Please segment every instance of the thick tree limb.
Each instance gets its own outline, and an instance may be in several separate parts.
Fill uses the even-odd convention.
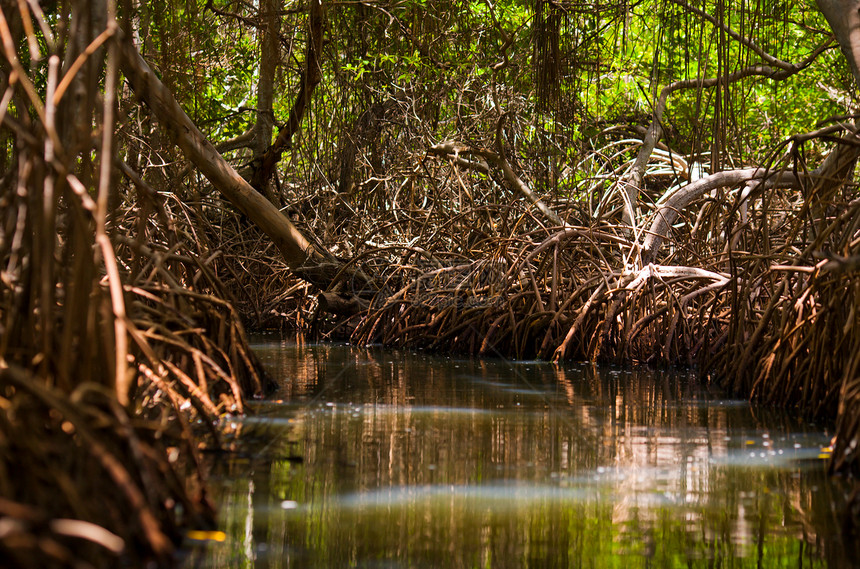
[[[241,211],[271,239],[295,274],[321,290],[326,290],[331,286],[336,275],[351,282],[353,288],[373,290],[371,280],[358,270],[341,271],[345,265],[325,250],[316,247],[270,202],[258,192],[229,165],[193,123],[164,84],[155,75],[129,38],[122,38],[121,43],[122,60],[121,68],[133,90],[149,107],[187,157],[226,199]]]
[[[650,230],[643,243],[641,257],[642,263],[647,264],[653,262],[672,225],[676,221],[682,210],[708,192],[721,187],[736,187],[743,184],[747,185],[740,197],[741,201],[746,200],[753,191],[759,192],[774,187],[796,187],[803,183],[824,184],[837,185],[843,183],[853,170],[854,164],[860,154],[860,148],[850,144],[838,144],[828,155],[817,169],[799,178],[791,171],[774,172],[761,168],[741,169],[719,172],[702,178],[681,188],[666,199],[655,214]],[[811,194],[817,193],[814,189]]]
[[[860,87],[860,0],[817,0],[817,5],[831,27],[843,53],[849,64],[856,82]]]
[[[223,195],[271,237],[291,268],[299,268],[317,253],[306,238],[281,214],[279,210],[256,191],[229,165],[193,123],[164,84],[156,76],[130,40],[126,38],[122,42],[122,70],[138,97],[146,103],[164,126],[168,128],[173,139],[183,152]]]
[[[280,17],[276,15],[277,0],[260,0],[260,18],[266,23],[258,31],[260,39],[260,67],[257,88],[257,116],[254,128],[253,156],[255,161],[263,159],[272,142],[272,135],[274,124],[273,104],[274,100],[274,84],[280,56],[279,45]],[[257,190],[262,192],[275,206],[281,207],[281,198],[272,191],[272,186],[268,178],[262,181],[263,186],[254,186]]]
[[[257,88],[256,122],[253,129],[254,137],[253,149],[255,157],[264,154],[270,146],[274,123],[273,105],[274,99],[274,85],[280,54],[279,47],[280,17],[276,15],[277,0],[261,0],[260,5],[260,15],[264,22],[258,33],[260,45],[260,67]]]
[[[218,143],[215,147],[218,152],[222,154],[230,151],[237,150],[241,148],[250,148],[254,142],[255,138],[256,125],[244,133],[230,139]]]
[[[663,206],[657,210],[649,232],[644,241],[642,251],[642,264],[646,265],[653,262],[660,247],[667,236],[670,228],[685,207],[708,192],[721,187],[736,186],[757,179],[762,179],[767,174],[767,170],[759,168],[742,169],[720,172],[706,176],[680,189],[667,199]]]

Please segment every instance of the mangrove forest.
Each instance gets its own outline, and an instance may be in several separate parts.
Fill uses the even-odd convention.
[[[402,484],[419,484],[426,509],[384,519],[363,517],[383,494],[360,494],[349,510],[365,533],[347,549],[338,524],[297,499],[317,486],[251,477],[251,487],[280,497],[257,508],[310,513],[303,522],[285,518],[284,535],[302,535],[322,553],[312,561],[257,566],[365,566],[363,544],[382,539],[393,557],[413,526],[425,538],[393,567],[603,567],[572,555],[604,555],[603,543],[654,560],[654,566],[755,566],[725,563],[708,530],[656,525],[630,541],[611,524],[597,523],[596,541],[581,531],[600,485],[566,493],[577,467],[602,476],[617,451],[576,451],[585,439],[624,442],[615,431],[588,430],[625,412],[649,428],[735,420],[731,410],[706,410],[704,391],[824,426],[827,440],[786,438],[787,449],[817,444],[813,458],[845,494],[837,528],[844,544],[860,540],[860,275],[860,0],[0,0],[0,566],[14,568],[179,567],[191,541],[224,541],[224,523],[212,480],[219,464],[243,454],[236,427],[279,401],[313,400],[324,372],[319,355],[350,363],[355,392],[290,417],[279,467],[330,480],[355,470],[358,488],[403,471]],[[498,463],[473,457],[516,455],[524,472],[540,469],[553,484],[527,494],[544,505],[503,528],[479,517],[482,505],[509,490],[504,483],[476,493],[450,480],[487,480]],[[399,458],[398,436],[436,428],[424,416],[370,415],[352,397],[398,407],[412,400],[454,429],[444,445],[460,442],[474,454],[442,453],[425,439],[420,458]],[[770,473],[750,485],[794,484],[785,501],[817,563],[839,564],[817,537],[814,497],[788,475]],[[477,412],[465,418],[442,395],[469,380],[468,406],[529,407],[522,422],[494,422]],[[538,405],[494,375],[500,362],[531,362],[520,374],[541,394],[555,388],[565,396]],[[316,345],[306,366],[265,357],[259,338],[297,338]],[[455,505],[445,516],[475,525],[475,539],[459,526],[424,526],[441,488]],[[595,505],[595,519],[630,524],[646,504]],[[660,540],[678,540],[701,564],[661,556]],[[347,348],[367,349],[383,371],[365,374]],[[424,366],[424,355],[458,358],[454,375]],[[657,471],[662,501],[686,485]],[[342,450],[325,461],[302,443],[312,439]],[[713,465],[706,451],[685,454],[691,472]],[[383,377],[404,378],[390,396],[374,391]],[[341,423],[322,421],[323,411],[351,406]],[[737,443],[769,449],[774,436],[767,433]],[[585,405],[560,423],[549,410],[574,406]],[[761,539],[757,560],[767,559],[776,545]],[[384,455],[398,469],[364,468]],[[669,387],[664,373],[684,375],[684,387]],[[508,550],[524,531],[532,540],[513,553]],[[421,548],[450,542],[443,557]],[[802,567],[808,553],[786,547]],[[637,372],[665,386],[653,392]],[[264,429],[253,442],[269,449]],[[364,416],[366,431],[347,419]],[[284,546],[284,556],[306,554]]]

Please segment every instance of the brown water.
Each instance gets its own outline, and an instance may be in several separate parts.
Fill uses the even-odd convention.
[[[254,417],[225,420],[224,429],[233,433],[236,452],[216,457],[211,478],[225,533],[191,551],[185,567],[225,568],[252,567],[482,568],[535,567],[851,567],[858,545],[839,531],[844,490],[824,474],[828,429],[710,393],[685,372],[630,371],[586,365],[554,366],[546,363],[454,359],[327,345],[297,345],[274,340],[255,347],[284,387],[273,399],[256,404]]]

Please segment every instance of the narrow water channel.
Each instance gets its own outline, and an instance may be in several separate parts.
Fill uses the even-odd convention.
[[[497,360],[469,360],[332,345],[297,345],[275,339],[255,347],[284,388],[270,400],[256,403],[253,416],[230,421],[236,451],[215,457],[212,474],[213,498],[220,507],[222,536],[191,551],[185,567],[218,568],[277,568],[738,567],[851,567],[858,544],[842,535],[840,512],[844,490],[824,473],[829,431],[781,412],[754,408],[745,402],[724,398],[697,385],[692,374]]]

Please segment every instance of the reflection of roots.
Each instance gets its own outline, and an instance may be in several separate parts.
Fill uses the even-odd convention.
[[[696,218],[695,234],[686,233],[688,225],[672,228],[671,264],[636,265],[633,245],[612,226],[572,227],[492,243],[497,247],[486,257],[495,261],[440,263],[429,266],[392,262],[387,265],[386,295],[381,294],[347,322],[353,342],[518,358],[579,359],[666,364],[703,365],[733,391],[770,404],[798,408],[811,415],[828,416],[840,408],[834,467],[858,469],[856,441],[860,439],[860,281],[859,200],[838,202],[830,193],[828,207],[788,200],[786,195],[776,191],[749,204],[751,214],[733,229],[725,227],[735,219],[731,208],[721,211],[709,201]],[[795,244],[802,233],[818,236],[802,250]],[[698,252],[713,249],[715,244],[725,252],[708,257]],[[766,231],[753,229],[756,223],[766,226]],[[700,235],[717,243],[704,243]]]

